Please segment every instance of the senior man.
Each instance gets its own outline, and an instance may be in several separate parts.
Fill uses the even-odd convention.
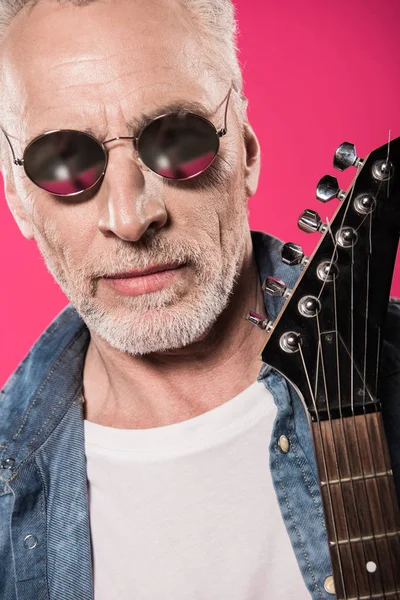
[[[1,0],[1,153],[6,201],[24,237],[36,241],[48,269],[70,301],[42,335],[0,393],[0,597],[4,600],[95,600],[215,599],[244,600],[332,598],[331,569],[310,432],[300,400],[273,369],[259,361],[266,334],[243,319],[249,308],[273,318],[279,306],[262,292],[261,281],[269,274],[293,284],[299,274],[279,262],[279,241],[262,232],[248,230],[247,199],[256,192],[260,167],[260,146],[248,119],[236,51],[234,10],[229,0],[90,0],[77,2]],[[392,303],[390,329],[392,340],[388,396],[394,399],[399,388],[398,307]],[[396,426],[392,418],[391,448],[395,448]]]

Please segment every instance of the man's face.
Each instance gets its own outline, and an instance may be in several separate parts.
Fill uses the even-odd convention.
[[[227,305],[240,269],[248,239],[247,200],[244,178],[245,147],[240,125],[231,101],[228,114],[228,134],[221,139],[220,152],[210,169],[198,177],[187,181],[171,182],[158,176],[140,163],[130,140],[116,140],[107,145],[110,160],[101,185],[82,195],[70,198],[57,197],[36,187],[26,176],[22,167],[13,167],[16,192],[27,223],[24,234],[35,239],[49,270],[91,331],[122,352],[139,355],[181,347],[200,339],[209,329]],[[200,102],[210,113],[210,119],[219,130],[224,124],[224,101],[231,82],[221,75],[220,80],[209,67],[201,44],[196,37],[196,25],[178,0],[119,0],[95,3],[84,8],[47,2],[40,3],[28,14],[19,14],[7,31],[4,49],[5,117],[3,122],[19,158],[28,142],[40,133],[54,129],[91,129],[100,140],[133,135],[126,123],[167,103],[180,100]],[[175,261],[187,263],[162,289],[133,296],[123,295],[108,286],[101,276]]]

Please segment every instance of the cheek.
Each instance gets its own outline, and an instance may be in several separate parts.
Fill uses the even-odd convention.
[[[87,253],[88,244],[83,241],[81,230],[82,228],[82,219],[73,213],[72,207],[58,210],[52,205],[53,199],[47,199],[43,202],[36,202],[31,204],[30,211],[30,217],[35,238],[39,250],[46,260],[52,264],[54,269],[58,272],[63,271],[68,271],[74,266],[79,266],[84,259]]]
[[[244,173],[241,167],[241,156],[237,149],[228,153],[227,151],[219,153],[206,171],[194,178],[184,181],[164,180],[164,199],[172,221],[176,220],[181,223],[186,223],[190,226],[195,223],[205,223],[211,227],[216,218],[221,218],[231,220],[232,215],[238,208],[238,204],[243,205],[244,189]]]
[[[58,197],[36,190],[35,193],[30,195],[29,202],[29,211],[31,219],[36,228],[48,239],[51,244],[55,246],[82,245],[87,247],[87,241],[85,238],[92,236],[96,225],[95,200],[81,200],[65,199]],[[81,245],[77,242],[82,239]]]

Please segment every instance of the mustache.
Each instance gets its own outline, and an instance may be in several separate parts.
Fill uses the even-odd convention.
[[[145,232],[139,242],[128,242],[119,239],[116,243],[115,254],[113,258],[102,256],[97,257],[95,263],[95,270],[91,269],[91,277],[97,279],[108,275],[114,272],[123,272],[136,269],[141,270],[145,269],[153,264],[177,263],[179,265],[187,264],[199,269],[207,259],[208,252],[195,241],[181,238],[173,241],[164,237],[159,237],[153,233]]]

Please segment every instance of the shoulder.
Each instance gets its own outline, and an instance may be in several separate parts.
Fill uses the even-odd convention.
[[[18,431],[19,438],[30,435],[33,429],[40,428],[40,424],[45,422],[54,406],[57,399],[61,398],[67,402],[68,397],[75,392],[74,375],[79,372],[84,352],[89,340],[89,333],[84,323],[72,305],[67,305],[53,320],[32,346],[24,358],[7,380],[0,392],[0,447],[5,445],[7,440]]]

